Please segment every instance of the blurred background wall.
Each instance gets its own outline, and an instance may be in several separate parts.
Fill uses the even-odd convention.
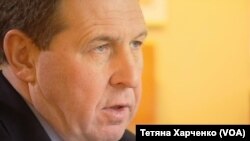
[[[250,0],[164,0],[166,9],[165,23],[161,25],[149,25],[149,35],[145,44],[145,71],[143,77],[143,81],[144,87],[142,103],[138,113],[130,128],[134,131],[134,125],[142,123],[165,124],[250,124]],[[145,0],[148,2],[153,0]]]

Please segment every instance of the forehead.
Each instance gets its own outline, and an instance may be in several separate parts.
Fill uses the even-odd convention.
[[[143,26],[144,24],[144,20],[137,0],[62,0],[60,12],[65,20],[65,22],[69,24],[70,25],[75,25],[73,26],[79,25],[87,27],[92,25],[105,24],[120,24],[120,26],[123,26],[123,24],[128,25],[126,24],[131,24],[131,26]]]

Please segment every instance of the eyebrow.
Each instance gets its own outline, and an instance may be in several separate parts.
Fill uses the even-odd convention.
[[[105,35],[101,35],[99,36],[98,36],[95,38],[91,40],[91,42],[96,41],[115,41],[119,40],[119,37],[113,37]],[[145,30],[143,31],[133,38],[134,39],[141,37],[146,37],[148,33],[147,30]]]
[[[148,34],[147,30],[142,31],[139,35],[138,33],[137,37],[136,35],[134,39],[141,37],[146,37]]]

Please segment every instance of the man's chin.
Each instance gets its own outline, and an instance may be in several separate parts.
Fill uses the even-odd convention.
[[[123,135],[125,131],[125,128],[122,128],[121,125],[119,127],[118,124],[116,128],[116,126],[108,127],[100,132],[103,132],[99,134],[103,137],[100,138],[104,139],[101,141],[117,141],[121,138],[122,138]]]

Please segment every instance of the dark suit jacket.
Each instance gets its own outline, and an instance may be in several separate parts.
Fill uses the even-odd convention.
[[[0,140],[3,141],[51,141],[49,137],[44,129],[29,107],[28,106],[23,99],[7,80],[3,75],[1,71],[0,72]],[[135,141],[135,137],[132,133],[127,130],[126,131],[120,141]]]

